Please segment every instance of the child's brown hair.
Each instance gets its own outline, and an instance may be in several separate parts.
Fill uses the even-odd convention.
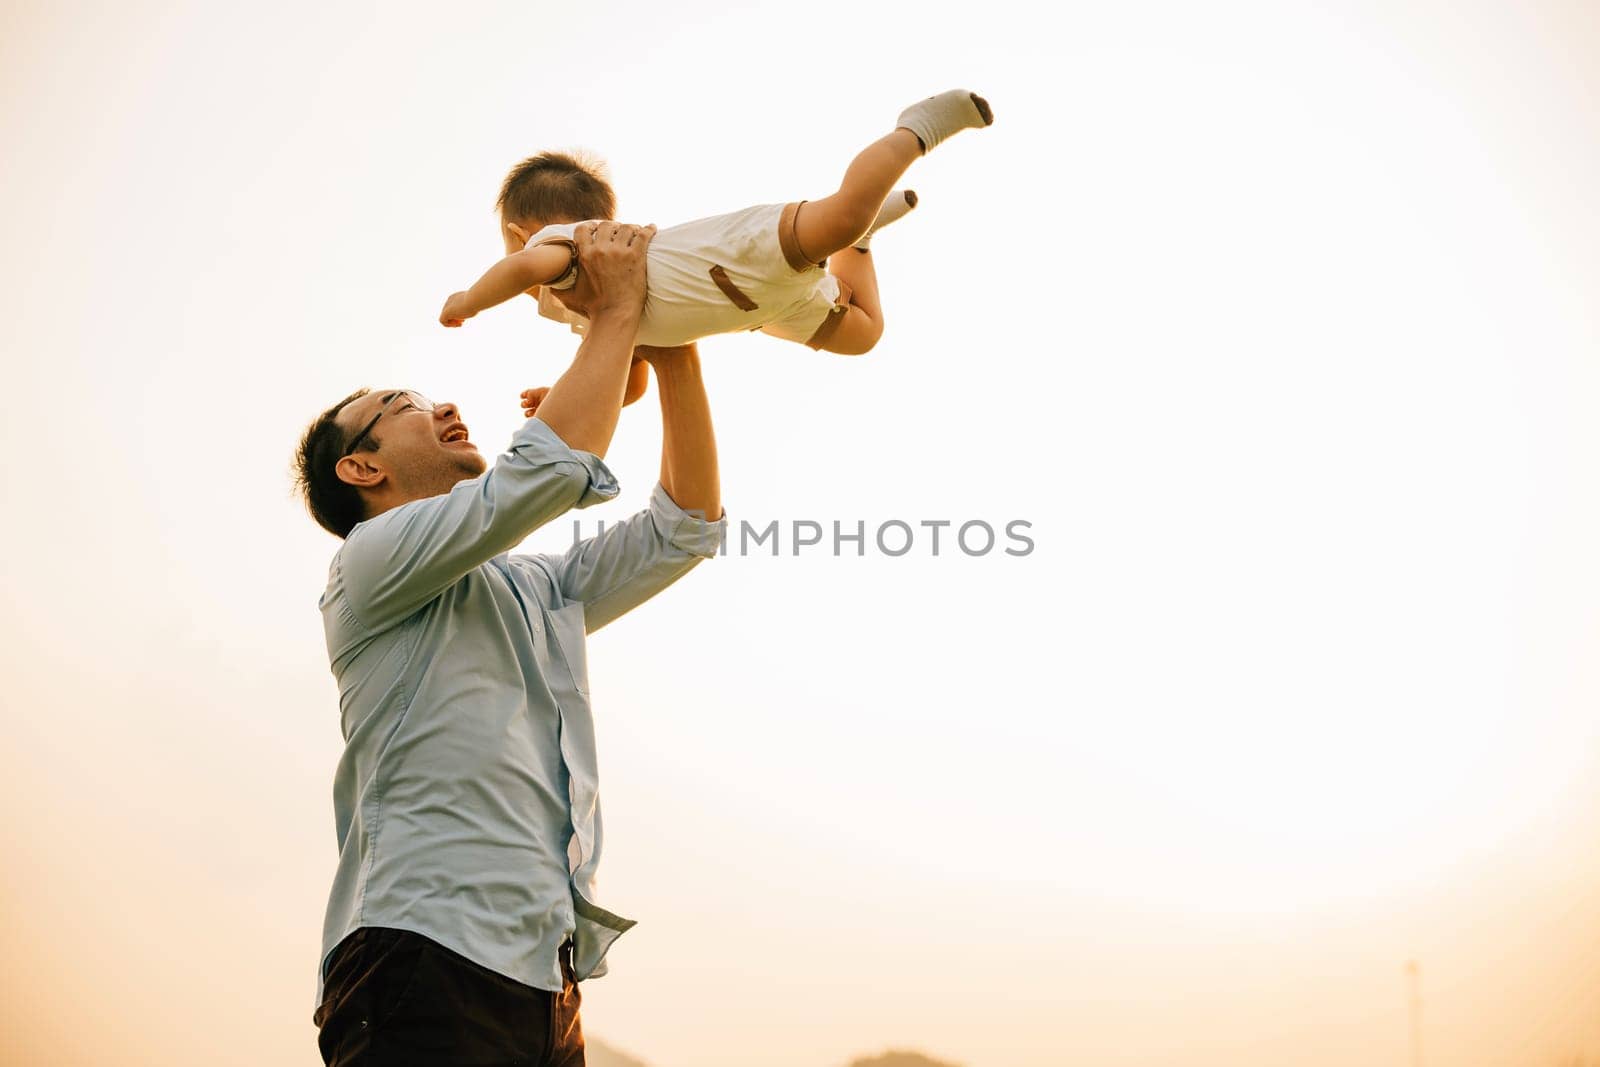
[[[535,220],[542,225],[598,219],[613,219],[615,214],[615,195],[604,175],[604,167],[599,161],[578,155],[547,151],[526,159],[514,167],[503,182],[497,205],[502,221],[521,224]]]

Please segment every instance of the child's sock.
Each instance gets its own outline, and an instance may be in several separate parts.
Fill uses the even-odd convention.
[[[904,110],[897,120],[897,127],[911,130],[921,142],[924,154],[945,139],[966,128],[979,128],[990,125],[993,120],[992,110],[984,99],[966,90],[956,89],[928,98]]]
[[[894,190],[888,196],[867,233],[854,243],[853,247],[863,251],[869,250],[871,236],[879,230],[902,217],[917,205],[917,194],[911,190]]]

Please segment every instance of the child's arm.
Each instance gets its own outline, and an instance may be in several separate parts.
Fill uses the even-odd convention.
[[[532,287],[556,281],[569,271],[574,254],[572,246],[564,241],[542,244],[508,255],[493,266],[468,290],[451,294],[440,315],[441,324],[455,328],[479,312],[508,300]]]

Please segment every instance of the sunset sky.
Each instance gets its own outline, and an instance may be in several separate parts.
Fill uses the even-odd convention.
[[[343,741],[317,604],[336,545],[289,492],[292,448],[314,415],[359,386],[407,387],[456,403],[489,460],[520,422],[517,393],[558,377],[577,340],[522,301],[445,331],[437,310],[501,254],[492,201],[508,166],[544,147],[584,147],[608,160],[623,220],[667,225],[752,204],[820,197],[907,103],[957,85],[988,97],[996,125],[951,139],[912,169],[917,211],[874,241],[889,328],[876,352],[852,360],[745,334],[702,342],[730,523],[779,524],[781,552],[712,560],[589,644],[608,840],[599,882],[606,905],[639,921],[584,993],[585,1031],[660,1067],[833,1067],[883,1047],[917,1048],[969,1067],[1406,1067],[1408,959],[1420,961],[1428,1065],[1552,1067],[1600,1045],[1600,4],[1571,2],[787,4],[43,4],[0,9],[0,284],[7,393],[0,778],[0,1063],[315,1065],[312,1015],[324,904],[337,860],[330,785]],[[626,412],[608,457],[622,497],[582,515],[584,533],[642,508],[656,479],[659,422],[654,398]],[[1001,532],[992,552],[964,554],[953,531],[978,520]],[[916,533],[906,555],[880,552],[872,534],[893,521]],[[560,551],[574,536],[568,519],[532,535],[524,551]],[[818,523],[823,544],[794,550],[794,524]],[[1032,552],[1006,555],[1010,522],[1024,523]],[[833,523],[867,540],[832,553]]]

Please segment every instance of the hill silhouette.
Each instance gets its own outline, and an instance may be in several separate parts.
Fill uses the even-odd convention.
[[[847,1067],[961,1067],[961,1065],[935,1059],[913,1051],[890,1050],[876,1056],[854,1059]],[[649,1067],[646,1063],[621,1052],[593,1038],[586,1038],[586,1061],[589,1067]]]
[[[917,1052],[892,1050],[878,1056],[853,1060],[847,1067],[962,1067],[960,1065],[934,1059]]]
[[[585,1061],[588,1067],[649,1067],[646,1063],[628,1055],[598,1040],[585,1036]]]

